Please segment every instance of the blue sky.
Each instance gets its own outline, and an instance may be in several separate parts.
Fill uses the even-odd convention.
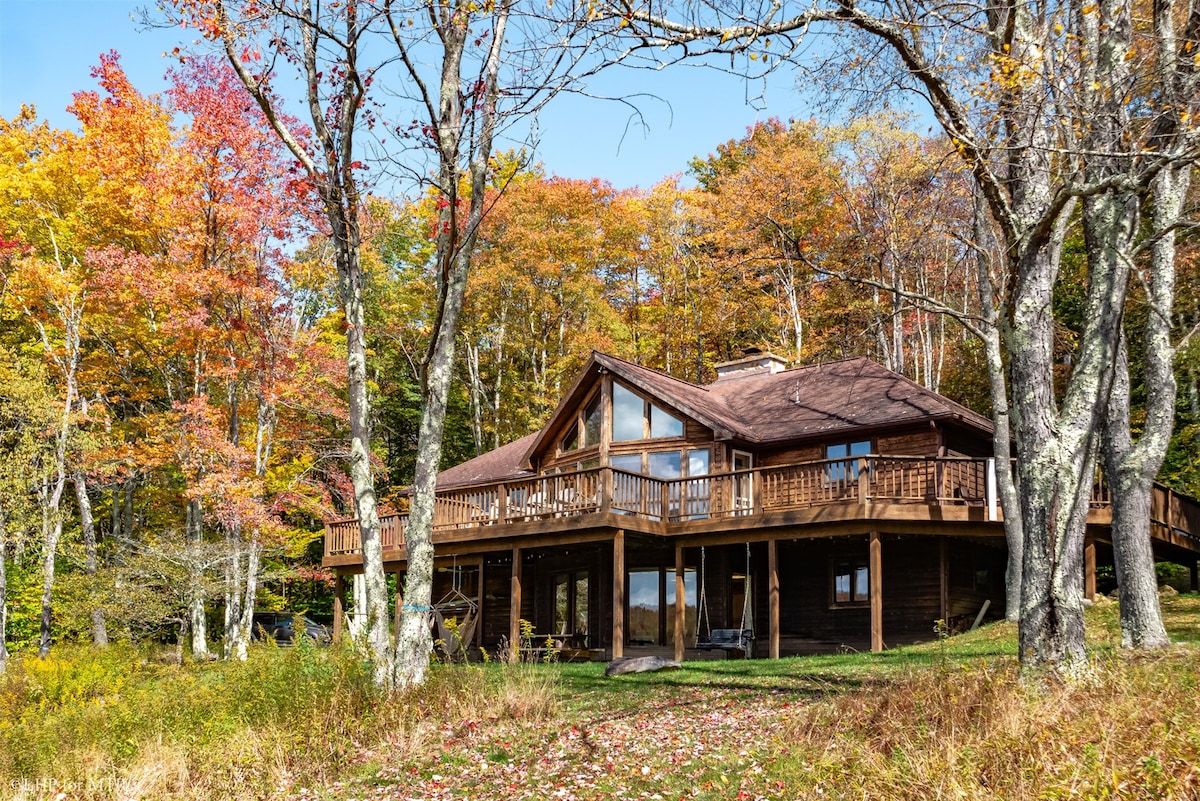
[[[590,86],[595,91],[612,94],[640,93],[647,96],[638,101],[647,126],[631,124],[628,111],[614,103],[570,96],[558,96],[541,115],[539,156],[550,173],[573,178],[602,177],[620,188],[637,185],[647,188],[666,176],[685,171],[692,156],[709,154],[721,142],[741,136],[749,125],[772,116],[806,118],[812,116],[797,93],[791,76],[776,76],[766,88],[712,70],[682,67],[660,73],[621,71],[607,73]],[[140,91],[152,94],[166,87],[161,77],[173,62],[162,54],[189,40],[181,30],[142,30],[130,15],[145,2],[119,0],[0,0],[0,117],[13,117],[23,103],[36,104],[39,114],[58,127],[76,128],[74,118],[66,112],[73,92],[94,88],[89,72],[101,53],[116,49],[125,68]]]

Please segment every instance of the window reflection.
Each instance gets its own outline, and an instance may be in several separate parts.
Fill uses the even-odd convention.
[[[624,441],[642,439],[644,432],[644,423],[643,419],[644,403],[641,398],[619,384],[614,383],[612,404],[613,410],[613,441]]]

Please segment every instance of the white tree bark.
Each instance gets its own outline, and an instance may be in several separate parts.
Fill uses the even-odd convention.
[[[470,262],[485,209],[485,193],[497,117],[498,75],[512,0],[500,0],[493,10],[490,46],[471,102],[479,104],[474,113],[477,123],[477,139],[462,142],[464,120],[462,58],[471,35],[464,19],[458,19],[450,6],[439,10],[436,26],[443,46],[441,78],[436,113],[429,109],[437,122],[437,148],[440,155],[439,189],[448,202],[439,213],[437,249],[438,309],[423,376],[424,401],[419,432],[416,471],[409,522],[405,530],[408,565],[397,643],[395,686],[402,689],[424,683],[433,644],[428,612],[431,605],[433,561],[432,526],[437,474],[440,464],[446,405],[453,373],[455,341]],[[460,229],[458,214],[459,183],[464,143],[468,149],[468,172],[471,190],[467,218]],[[406,52],[398,36],[396,46]]]
[[[201,574],[196,568],[204,569],[193,560],[189,560],[189,569],[192,573],[188,614],[192,656],[198,661],[206,661],[209,657],[206,610],[205,583]],[[189,498],[186,509],[186,541],[193,546],[197,546],[203,539],[203,510],[199,500]]]
[[[0,675],[3,675],[6,671],[9,654],[7,647],[7,618],[8,614],[7,595],[7,560],[8,556],[7,547],[7,513],[0,503]]]
[[[75,489],[77,504],[79,511],[82,537],[85,548],[85,571],[88,576],[95,577],[98,571],[96,533],[92,508],[87,488],[86,475],[83,470],[76,468],[72,478]],[[91,611],[93,644],[105,647],[108,643],[107,631],[103,609],[98,606]]]

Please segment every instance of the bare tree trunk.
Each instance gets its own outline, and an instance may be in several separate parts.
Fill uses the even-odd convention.
[[[973,220],[978,286],[982,322],[980,326],[987,368],[994,429],[993,450],[996,466],[997,490],[1003,514],[1007,549],[1007,562],[1005,579],[1006,595],[1006,620],[1016,623],[1020,618],[1024,541],[1020,501],[1012,467],[1012,433],[1010,408],[999,316],[991,280],[995,250],[991,245],[992,239],[987,227],[987,209],[981,193],[976,190]]]
[[[124,487],[122,532],[126,547],[132,546],[135,520],[134,507],[134,495],[138,476],[134,474],[126,482]]]
[[[244,584],[244,591],[240,603],[240,618],[237,624],[233,648],[234,657],[243,661],[247,658],[248,643],[252,632],[253,618],[257,589],[257,581],[261,566],[262,546],[255,533],[248,545],[247,552],[247,563]],[[296,637],[302,633],[296,632]]]
[[[7,616],[8,612],[7,599],[7,514],[4,508],[0,505],[0,676],[6,672],[9,655],[6,643],[7,629]]]
[[[1130,432],[1130,386],[1126,349],[1122,340],[1103,433],[1104,470],[1111,490],[1112,512],[1112,532],[1115,566],[1120,595],[1121,642],[1124,648],[1164,648],[1170,645],[1160,611],[1156,573],[1150,533],[1150,522],[1153,481],[1166,446],[1159,450],[1159,459],[1137,458],[1143,455],[1134,444]]]
[[[60,510],[53,508],[48,510],[49,515],[43,517],[44,548],[43,553],[43,589],[41,603],[39,656],[44,657],[48,656],[52,642],[51,630],[53,589],[55,577],[56,552],[63,528]],[[61,493],[61,486],[53,493],[57,495]]]
[[[85,548],[85,571],[87,575],[94,578],[98,570],[96,534],[91,503],[87,489],[86,475],[82,470],[77,468],[73,476],[73,481],[80,518],[82,536]],[[108,645],[108,638],[103,608],[98,606],[91,611],[93,641],[95,645],[104,646]]]
[[[204,584],[200,575],[193,575],[188,613],[189,629],[191,636],[191,646],[192,654],[195,659],[203,661],[209,659],[206,611],[206,598],[204,590]],[[199,499],[188,499],[186,513],[186,526],[187,542],[194,547],[202,541],[203,533],[203,512]],[[189,565],[195,565],[197,560],[189,560]]]
[[[230,553],[226,570],[225,591],[225,627],[223,641],[223,658],[228,659],[238,656],[238,645],[242,640],[243,609],[242,604],[242,551],[240,545],[240,533],[235,531],[226,531],[226,537]],[[244,654],[239,658],[245,659]]]

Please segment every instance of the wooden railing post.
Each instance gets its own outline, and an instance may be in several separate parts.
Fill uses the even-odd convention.
[[[667,480],[662,480],[660,487],[661,518],[664,523],[670,521],[670,497],[671,485]]]
[[[598,508],[601,513],[607,513],[611,511],[614,482],[614,476],[611,466],[604,466],[600,468],[599,476],[598,495]]]
[[[870,498],[870,477],[868,467],[868,459],[865,457],[860,457],[857,462],[858,468],[858,500],[860,504],[865,504],[869,502]]]
[[[508,510],[508,498],[507,485],[501,482],[497,489],[497,501],[496,516],[497,524],[502,524],[507,520]]]

